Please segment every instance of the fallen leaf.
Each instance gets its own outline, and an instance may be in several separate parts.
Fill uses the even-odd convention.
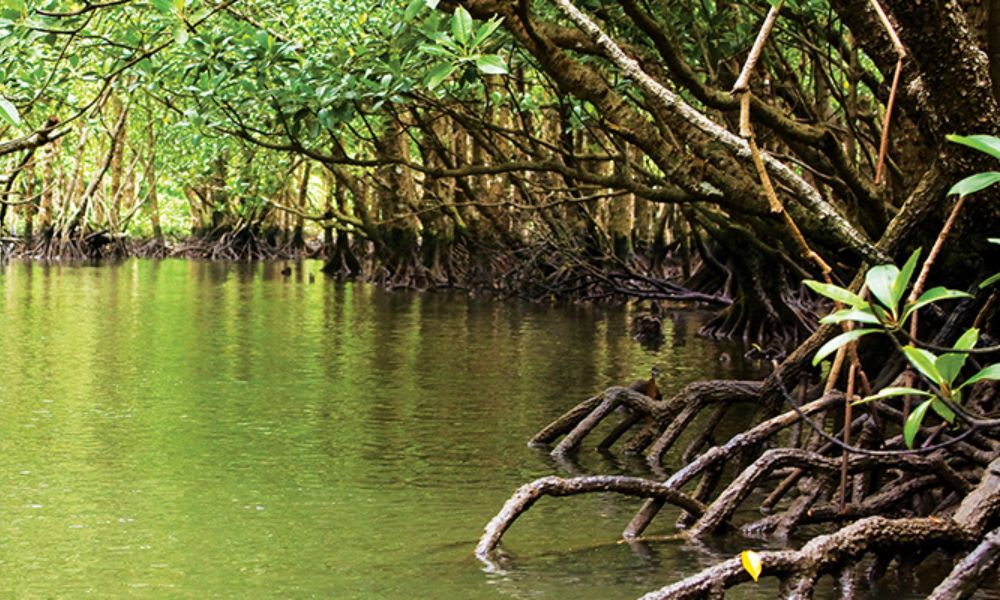
[[[757,581],[762,570],[761,558],[759,554],[751,550],[744,550],[741,555],[741,559],[742,565],[747,572],[751,575],[755,582]]]

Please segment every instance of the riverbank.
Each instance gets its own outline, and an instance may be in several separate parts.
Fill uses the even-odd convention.
[[[371,244],[363,242],[346,247],[330,246],[317,237],[296,242],[274,236],[228,235],[209,237],[190,236],[185,238],[137,239],[97,232],[78,239],[69,240],[8,238],[0,239],[0,258],[44,261],[119,260],[130,258],[178,258],[232,261],[294,261],[306,259],[324,260],[322,272],[337,278],[369,282],[388,289],[409,289],[417,291],[447,290],[540,302],[552,300],[616,304],[632,300],[654,300],[680,306],[724,308],[733,302],[726,294],[711,291],[715,286],[707,277],[697,275],[681,284],[682,270],[679,262],[668,257],[653,266],[648,259],[637,256],[626,262],[602,257],[589,260],[576,253],[540,244],[515,250],[487,249],[457,243],[449,254],[425,262],[418,253],[409,260],[386,264]]]

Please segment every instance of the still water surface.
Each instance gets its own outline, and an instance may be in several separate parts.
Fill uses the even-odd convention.
[[[559,465],[524,443],[536,430],[567,408],[598,390],[643,376],[654,362],[663,367],[662,386],[668,394],[690,380],[745,375],[739,351],[695,336],[704,316],[684,312],[667,321],[666,342],[659,351],[643,349],[628,337],[628,310],[541,306],[434,294],[387,293],[364,285],[334,283],[318,275],[319,263],[306,262],[285,278],[276,264],[226,264],[172,260],[128,262],[97,267],[12,263],[0,271],[0,597],[355,598],[633,598],[729,556],[741,547],[739,539],[710,548],[668,542],[638,549],[614,543],[638,502],[600,495],[541,501],[508,532],[503,548],[512,558],[499,569],[485,569],[471,554],[480,532],[515,487],[540,475],[593,472],[647,475],[641,464],[584,451],[578,465]],[[733,597],[771,597],[774,589],[750,588]],[[670,533],[673,517],[660,516],[661,533]],[[728,364],[717,359],[725,349],[735,357]]]

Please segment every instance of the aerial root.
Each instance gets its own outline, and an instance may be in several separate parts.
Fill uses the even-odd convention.
[[[488,526],[477,548],[477,556],[485,557],[495,548],[503,534],[523,512],[527,510],[543,495],[560,496],[609,491],[647,498],[647,502],[622,534],[626,539],[638,536],[666,503],[676,505],[694,518],[702,517],[706,507],[697,497],[707,496],[711,488],[697,491],[694,497],[679,491],[680,487],[695,477],[706,473],[716,480],[723,464],[739,451],[758,444],[791,424],[798,414],[790,412],[771,419],[731,439],[726,445],[713,447],[665,482],[655,482],[643,479],[615,477],[585,477],[568,480],[554,477],[543,478],[521,487],[508,501]],[[550,440],[563,433],[576,444],[619,404],[653,417],[678,398],[686,398],[693,388],[704,390],[705,386],[691,385],[668,402],[656,402],[627,388],[610,388],[603,393],[579,404],[544,429],[531,441]],[[823,409],[843,398],[840,393],[831,393],[801,408],[807,415]],[[746,390],[760,384],[753,382],[723,382],[734,385],[725,386],[731,399],[733,389]],[[820,457],[815,461],[830,468],[840,468],[836,460]],[[785,466],[775,458],[783,455],[772,454],[770,459],[776,466]],[[810,464],[806,457],[799,461],[802,465]],[[771,470],[764,464],[758,468],[764,471]],[[723,516],[719,520],[728,515],[727,511],[718,509]],[[717,391],[722,386],[712,385],[712,389]],[[803,451],[794,456],[810,454]],[[794,460],[788,459],[789,464],[797,464]]]
[[[484,560],[495,549],[505,531],[526,511],[543,496],[553,496],[557,497],[599,492],[612,492],[632,497],[653,498],[676,505],[696,515],[701,515],[705,508],[704,504],[677,490],[672,489],[663,483],[641,478],[621,476],[587,476],[568,479],[557,477],[545,477],[524,485],[517,489],[504,505],[501,510],[488,524],[476,548],[476,555]]]
[[[873,511],[885,511],[911,500],[919,489],[942,483],[961,489],[963,500],[950,517],[889,518],[878,515],[865,517],[833,533],[814,538],[798,551],[760,552],[763,576],[777,576],[781,581],[784,597],[811,599],[816,580],[827,573],[836,576],[845,598],[851,596],[858,564],[867,553],[875,553],[876,561],[870,566],[868,576],[873,580],[881,577],[894,555],[912,558],[912,566],[917,566],[935,548],[952,552],[976,545],[987,523],[994,522],[1000,514],[1000,458],[995,459],[983,473],[977,485],[973,486],[939,456],[925,457],[853,457],[849,466],[851,470],[885,468],[894,461],[901,470],[926,473],[914,478],[888,483],[883,490],[846,513],[838,513],[831,504],[813,510],[809,516],[813,520],[822,520],[826,517],[848,519]],[[1000,532],[999,528],[989,533],[956,566],[930,597],[939,600],[967,598],[986,577],[995,573],[1000,560]],[[642,597],[647,600],[718,597],[720,591],[750,579],[738,557]],[[834,470],[834,460],[799,450],[781,449],[768,452],[743,473],[752,472],[751,479],[785,464],[793,464],[810,472],[812,468]],[[739,483],[739,478],[707,507],[690,534],[712,522],[732,506],[734,497],[746,491],[746,482]]]
[[[835,574],[846,566],[857,563],[866,553],[873,552],[881,554],[923,545],[946,548],[968,547],[975,536],[957,523],[947,520],[920,518],[889,519],[881,516],[874,516],[853,523],[833,533],[816,537],[797,550],[761,552],[762,576],[777,576],[789,592],[786,597],[811,598],[814,584],[822,574]],[[713,590],[725,589],[750,580],[750,576],[744,569],[738,556],[680,581],[645,595],[641,600],[692,600],[712,597]]]
[[[805,450],[790,448],[780,448],[767,451],[735,479],[711,504],[688,533],[694,536],[700,536],[712,533],[722,527],[742,503],[766,477],[776,470],[785,467],[798,467],[830,476],[838,472],[841,466],[840,459],[827,457]],[[939,457],[900,456],[888,457],[866,456],[851,456],[848,465],[849,473],[890,467],[923,473],[933,473],[942,482],[964,493],[972,489],[972,485]],[[798,507],[802,512],[800,518],[816,499],[817,494],[801,494],[800,498],[808,499],[808,506]]]
[[[969,598],[989,575],[995,575],[1000,567],[1000,526],[988,534],[979,545],[954,566],[951,572],[933,591],[928,597],[928,600],[949,600]]]
[[[824,525],[841,529],[814,538],[799,549],[761,552],[764,575],[778,578],[783,598],[812,598],[820,578],[832,577],[844,598],[856,597],[862,588],[883,577],[891,563],[904,578],[936,550],[965,555],[932,598],[964,598],[1000,565],[1000,530],[984,533],[1000,524],[1000,445],[993,431],[983,430],[973,435],[926,427],[921,437],[935,440],[914,453],[904,448],[902,412],[890,403],[876,403],[844,424],[837,409],[845,403],[845,394],[833,389],[818,397],[798,371],[779,366],[766,382],[719,381],[690,384],[667,400],[658,401],[632,388],[612,387],[572,408],[532,438],[533,444],[556,444],[551,453],[560,458],[580,449],[599,426],[624,406],[626,415],[597,446],[604,449],[618,443],[622,452],[641,452],[654,473],[661,473],[663,461],[682,438],[693,438],[682,454],[682,465],[662,481],[621,477],[542,478],[517,490],[487,527],[475,553],[487,563],[506,530],[543,495],[557,496],[597,492],[615,492],[646,499],[621,534],[625,540],[637,540],[665,506],[672,505],[683,537],[694,540],[740,527],[747,536],[789,539],[804,525]],[[650,594],[644,598],[723,598],[726,589],[750,579],[737,557]],[[741,402],[753,402],[759,407],[754,422],[720,444],[712,440],[727,411]],[[981,392],[992,383],[981,383],[970,393],[969,404],[991,398],[981,409],[985,415],[1000,409],[994,397]],[[744,525],[745,505],[760,494],[768,496],[761,509],[768,515]],[[844,454],[843,430],[851,430],[853,443]],[[788,391],[787,386],[799,379],[802,387]],[[778,412],[783,403],[790,403],[785,412]]]
[[[578,404],[543,428],[528,443],[533,446],[546,446],[565,436],[552,451],[552,455],[563,455],[578,449],[585,438],[618,407],[627,407],[628,413],[623,422],[599,443],[598,448],[607,449],[636,424],[643,423],[643,427],[625,444],[625,453],[638,453],[647,448],[647,462],[657,467],[664,454],[671,449],[688,424],[709,406],[727,406],[733,403],[750,402],[758,398],[762,384],[756,381],[720,380],[690,383],[668,400],[656,401],[630,388],[613,387]],[[720,423],[725,412],[720,410],[711,420],[712,427],[703,432],[699,445],[704,445],[711,435],[711,430]]]

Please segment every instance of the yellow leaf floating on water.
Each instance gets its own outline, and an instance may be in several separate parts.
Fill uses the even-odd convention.
[[[757,581],[762,570],[761,558],[759,554],[751,550],[744,550],[741,554],[741,559],[742,565],[747,572],[751,575],[755,582]]]

